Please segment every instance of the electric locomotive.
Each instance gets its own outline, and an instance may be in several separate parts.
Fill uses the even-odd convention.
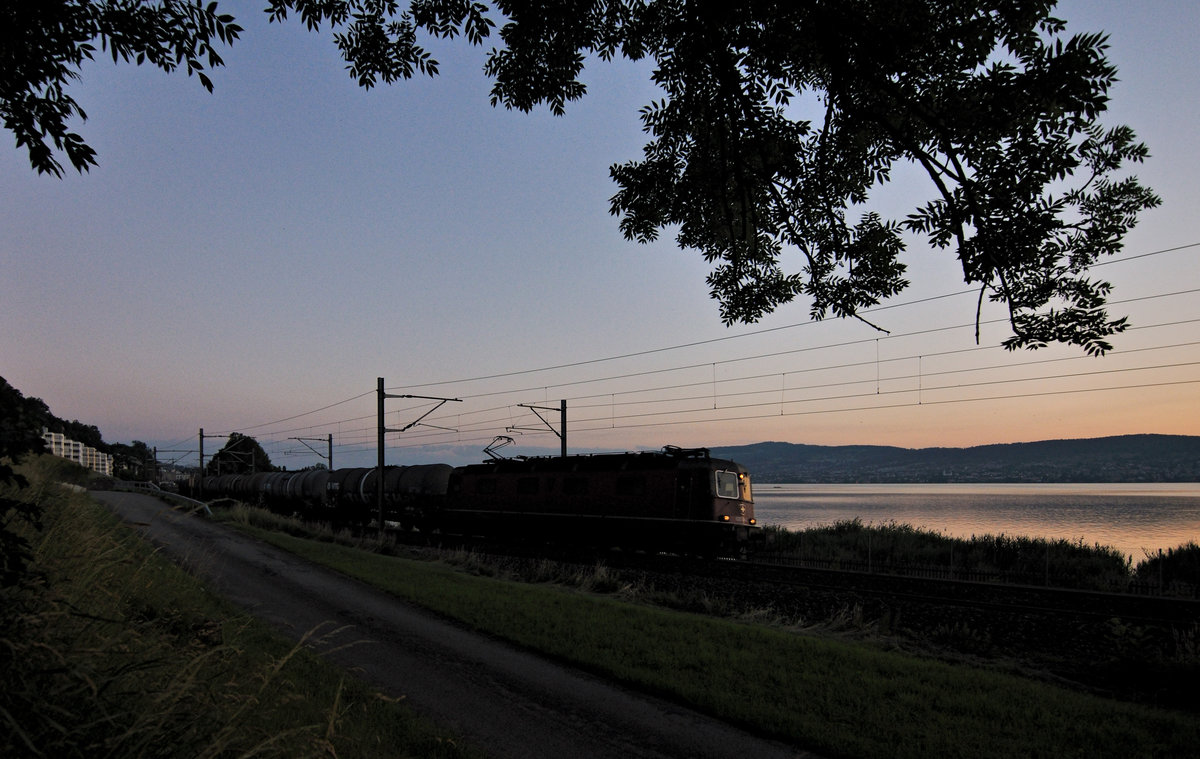
[[[756,521],[749,473],[735,462],[712,458],[706,448],[685,449],[669,446],[658,452],[646,452],[497,460],[456,468],[449,477],[446,500],[437,520],[443,532],[554,544],[657,550],[712,555],[743,555],[763,538]]]

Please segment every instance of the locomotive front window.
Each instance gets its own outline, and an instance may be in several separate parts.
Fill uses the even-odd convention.
[[[718,497],[736,499],[740,497],[740,492],[739,477],[737,472],[722,470],[716,471],[716,494]]]

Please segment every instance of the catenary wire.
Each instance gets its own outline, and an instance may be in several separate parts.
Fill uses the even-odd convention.
[[[459,383],[467,383],[485,379],[519,376],[563,368],[597,364],[624,358],[637,357],[709,344],[780,331],[816,323],[812,320],[804,322],[717,338],[620,355],[536,369],[524,370],[484,376],[415,385],[409,387],[427,387]],[[854,344],[876,342],[894,337],[900,337],[946,330],[962,328],[963,324],[955,327],[933,329],[857,340],[772,353],[726,359],[718,362],[706,362],[688,366],[695,367],[719,364],[723,365],[800,352],[807,352]],[[308,416],[372,395],[375,391],[368,391],[355,396],[311,410],[270,422],[238,428],[240,430],[259,430]],[[651,375],[683,370],[689,367],[673,367],[664,369],[651,370],[603,378],[596,378],[564,383],[538,386],[531,389],[539,389],[553,387],[563,387],[586,384],[592,384],[608,380]],[[926,302],[977,292],[973,289],[927,298],[882,306],[874,309],[865,310],[864,313],[876,312],[881,310],[899,308]],[[1188,245],[1179,246],[1102,262],[1104,264],[1113,264],[1200,246],[1200,242]],[[365,415],[346,420],[338,420],[330,422],[321,422],[312,426],[294,428],[290,431],[300,431],[318,428],[326,428],[355,421],[363,421],[374,418],[374,415]],[[1195,293],[1197,289],[1193,289],[1140,297],[1110,302],[1114,305],[1148,299]],[[467,397],[478,398],[503,394],[509,394],[522,391],[518,389],[485,393]],[[994,349],[994,345],[955,350],[944,353],[964,352]],[[620,391],[619,395],[630,395],[639,393],[652,392],[652,389]],[[802,371],[815,371],[821,368],[806,368],[782,372],[785,374],[798,373]],[[718,381],[723,384],[745,380],[746,378],[724,378]],[[364,434],[374,430],[373,426],[347,432],[351,434],[360,432]],[[972,369],[955,370],[956,372],[983,371],[990,367],[977,367]],[[1169,346],[1157,346],[1153,348],[1131,350],[1130,353],[1140,350],[1162,349]],[[1014,363],[1017,366],[1043,362],[1041,361]],[[581,396],[585,398],[611,395],[615,393],[602,393],[595,396]],[[902,358],[887,358],[883,362],[905,360]],[[485,409],[467,413],[476,415],[485,413]],[[172,446],[186,443],[191,438],[185,438]],[[500,409],[509,408],[512,404],[496,407]],[[988,320],[1002,323],[1007,319]],[[1176,323],[1187,323],[1195,320],[1184,320]],[[773,372],[763,376],[773,376],[779,372]],[[873,362],[857,362],[861,365],[869,364]],[[745,395],[744,391],[733,395]],[[1057,361],[1066,359],[1047,359]],[[272,434],[283,434],[277,431]],[[691,384],[705,384],[703,383],[687,383]],[[832,366],[824,368],[836,368]],[[278,445],[284,445],[281,441]]]

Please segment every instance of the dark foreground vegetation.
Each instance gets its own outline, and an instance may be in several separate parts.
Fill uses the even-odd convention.
[[[572,565],[533,559],[493,558],[466,551],[417,551],[385,541],[319,530],[254,509],[219,510],[218,516],[313,561],[328,565],[479,630],[831,757],[1182,756],[1200,742],[1200,723],[1194,710],[1157,708],[1061,686],[1013,661],[939,655],[933,647],[920,650],[851,609],[821,619],[788,617],[767,605],[741,606],[713,588],[684,578],[674,591],[600,564]],[[31,574],[4,590],[0,650],[2,676],[0,754],[7,756],[460,756],[464,749],[407,718],[406,710],[311,656],[303,646],[287,645],[196,587],[186,575],[160,559],[82,494],[66,494],[50,483],[63,478],[44,458],[27,471],[33,484],[17,495],[44,508],[42,529],[21,528],[32,548]],[[1194,668],[1197,654],[1194,631],[1166,667]]]
[[[86,495],[57,484],[83,477],[82,470],[64,460],[45,455],[20,468],[30,487],[0,484],[0,497],[29,505],[39,513],[40,531],[28,520],[10,521],[11,511],[3,513],[6,528],[26,541],[29,560],[22,573],[0,588],[0,757],[176,757],[183,759],[210,757],[468,757],[451,738],[413,719],[403,705],[320,660],[304,646],[287,642],[253,619],[203,590],[189,575],[159,555]]]

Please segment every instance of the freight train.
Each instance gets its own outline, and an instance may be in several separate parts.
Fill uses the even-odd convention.
[[[384,467],[382,517],[389,526],[432,534],[552,545],[597,547],[743,557],[764,539],[756,521],[749,473],[735,462],[711,457],[707,448],[684,449],[668,445],[663,451],[504,459],[457,467],[442,464]],[[377,468],[348,468],[215,476],[204,478],[204,495],[228,497],[316,520],[364,526],[379,515]]]

